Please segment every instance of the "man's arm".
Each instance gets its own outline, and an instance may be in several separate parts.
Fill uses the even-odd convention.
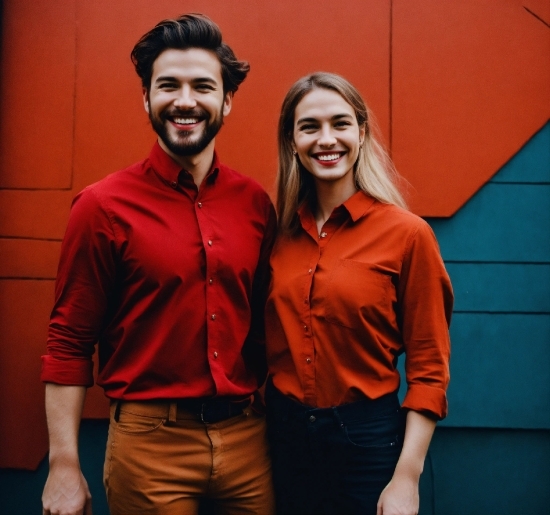
[[[50,469],[42,497],[43,509],[43,515],[92,515],[91,496],[86,480],[81,472],[78,453],[78,433],[86,391],[84,386],[66,386],[49,383],[46,386],[46,411],[50,443],[49,460]]]
[[[392,479],[383,491],[378,502],[377,515],[417,515],[419,508],[419,481],[430,442],[436,425],[436,421],[420,413],[411,410],[407,414],[406,427],[403,448]]]

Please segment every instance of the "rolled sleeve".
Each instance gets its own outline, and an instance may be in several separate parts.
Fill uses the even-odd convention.
[[[406,354],[405,370],[408,388],[403,407],[421,412],[428,412],[440,420],[447,415],[446,390],[450,379],[449,370],[450,348],[449,327],[453,303],[453,294],[451,284],[443,263],[435,236],[428,224],[422,221],[418,229],[411,239],[405,256],[400,284],[402,333]]]
[[[66,232],[63,240],[55,290],[55,301],[50,320],[47,344],[47,354],[42,357],[41,381],[59,384],[87,386],[93,385],[93,363],[92,359],[104,320],[114,276],[116,247],[114,233],[110,219],[93,191],[86,189],[77,196],[74,200]]]

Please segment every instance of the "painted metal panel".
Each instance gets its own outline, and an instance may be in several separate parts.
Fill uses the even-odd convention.
[[[550,348],[550,315],[454,313],[451,327],[451,380],[448,392],[449,416],[440,424],[455,427],[520,428],[550,428]]]
[[[0,86],[0,188],[26,188],[67,189],[71,188],[74,108],[76,19],[76,0],[3,0],[3,5],[1,54],[0,59],[0,72],[2,79]]]
[[[550,314],[550,264],[506,264],[484,263],[447,263],[446,267],[451,278],[455,296],[454,312],[467,312],[502,313],[506,312],[515,313],[545,313]]]
[[[438,239],[443,258],[447,261],[546,263],[550,262],[550,185],[514,184],[503,184],[487,183],[452,219],[428,219]]]
[[[495,182],[519,183],[523,182],[538,183],[550,183],[550,121],[528,141],[518,154],[517,154],[508,162],[504,166],[490,182]]]
[[[433,511],[425,511],[421,501],[420,515],[547,515],[550,504],[550,431],[540,431],[472,430],[437,428],[430,450],[430,456],[433,467],[433,479],[434,502]]]

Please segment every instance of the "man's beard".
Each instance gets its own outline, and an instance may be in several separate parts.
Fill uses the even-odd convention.
[[[173,154],[184,157],[197,155],[203,151],[215,137],[223,124],[223,106],[214,120],[210,121],[207,112],[201,109],[196,109],[185,111],[173,110],[161,112],[160,116],[155,116],[151,111],[148,115],[153,128],[165,145]],[[187,118],[192,117],[200,120],[204,120],[205,124],[201,134],[195,139],[191,141],[188,131],[178,131],[179,134],[175,138],[170,136],[167,124],[172,117],[178,117]]]

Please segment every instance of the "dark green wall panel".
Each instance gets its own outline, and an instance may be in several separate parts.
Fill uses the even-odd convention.
[[[550,315],[474,314],[454,313],[451,328],[452,351],[451,356],[451,383],[448,391],[449,417],[441,423],[447,426],[461,427],[550,428]]]
[[[529,185],[488,183],[451,219],[428,219],[438,239],[443,257],[446,261],[546,263],[550,262],[550,185]]]
[[[48,472],[48,461],[46,457],[35,472],[29,471],[5,469],[0,469],[0,515],[38,515],[42,514],[41,503],[41,497]],[[108,420],[84,420],[81,425],[79,437],[79,450],[82,470],[92,494],[94,515],[108,515],[109,511],[107,506],[105,493],[102,482],[103,466],[107,436]]]
[[[550,431],[520,431],[437,428],[430,450],[433,472],[433,508],[430,512],[430,499],[421,499],[420,515],[547,515],[550,511]]]
[[[550,264],[505,264],[483,263],[447,263],[446,266],[452,281],[455,297],[455,312],[469,311],[473,312],[550,313]]]
[[[534,182],[532,183],[550,182],[550,123],[548,123],[526,143],[519,153],[510,160],[496,175],[491,182]]]

